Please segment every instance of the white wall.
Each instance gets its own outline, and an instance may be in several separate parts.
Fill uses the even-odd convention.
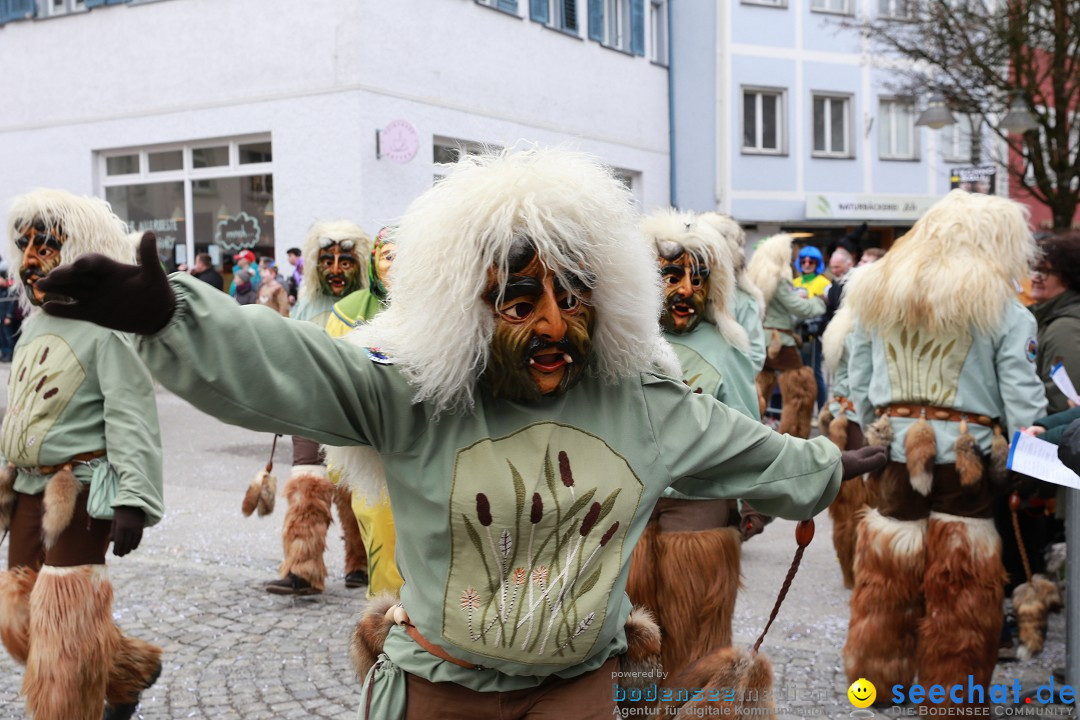
[[[308,224],[318,217],[349,217],[371,231],[395,217],[432,182],[432,137],[444,136],[503,145],[520,140],[571,144],[642,176],[637,196],[645,208],[668,203],[667,73],[644,58],[626,55],[465,0],[228,0],[170,0],[166,2],[105,7],[66,17],[11,23],[0,29],[0,67],[21,69],[0,73],[0,203],[37,186],[63,187],[78,193],[99,194],[94,151],[266,132],[272,133],[276,237],[279,250],[299,243]],[[421,137],[418,155],[405,166],[375,159],[375,129],[399,117],[411,121]],[[585,38],[585,2],[578,13]],[[527,15],[528,1],[522,0],[520,14]]]

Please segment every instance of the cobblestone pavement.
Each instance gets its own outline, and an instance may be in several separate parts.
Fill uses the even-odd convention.
[[[197,411],[163,390],[158,396],[165,452],[167,518],[146,533],[137,553],[109,560],[116,596],[114,615],[125,631],[165,647],[164,670],[157,684],[144,694],[139,716],[148,720],[171,719],[355,718],[360,688],[347,658],[347,639],[363,605],[363,591],[343,588],[343,547],[338,526],[332,528],[326,560],[330,574],[324,595],[295,600],[266,594],[260,583],[274,577],[281,554],[280,531],[284,505],[267,518],[243,518],[239,509],[244,489],[269,454],[270,436],[223,425]],[[840,652],[845,638],[848,597],[833,553],[829,521],[824,513],[789,595],[763,646],[774,666],[782,716],[848,717],[851,713]],[[794,524],[778,520],[745,546],[743,563],[745,584],[736,608],[735,641],[750,647],[763,626],[795,550]],[[998,665],[994,682],[1010,682],[1015,677],[1031,687],[1049,680],[1051,668],[1064,665],[1064,620],[1060,615],[1052,619],[1047,650],[1035,660]],[[22,703],[18,695],[23,670],[0,652],[0,718],[22,718]],[[287,475],[291,446],[280,442],[276,459],[279,487]],[[6,386],[6,366],[1,366],[0,381]]]

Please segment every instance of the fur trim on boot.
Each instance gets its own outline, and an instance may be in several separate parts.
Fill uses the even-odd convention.
[[[349,644],[349,656],[357,676],[362,683],[382,650],[388,633],[394,624],[392,617],[388,611],[398,602],[397,596],[385,592],[368,602],[360,620],[356,624]]]
[[[923,496],[928,496],[932,487],[934,464],[936,457],[936,437],[932,426],[924,417],[920,417],[907,431],[904,442],[907,469],[912,487]]]
[[[678,532],[660,532],[657,536],[657,580],[659,604],[655,611],[664,635],[661,651],[663,666],[667,672],[674,674],[711,651],[731,644],[733,611],[740,582],[741,535],[737,528],[728,527],[714,530]]]
[[[633,604],[649,610],[655,614],[659,607],[659,577],[657,569],[657,536],[659,532],[659,522],[649,521],[633,550],[626,588],[626,592]]]
[[[854,588],[854,565],[857,530],[863,508],[868,505],[869,495],[865,482],[860,478],[855,478],[842,484],[836,498],[828,507],[828,512],[832,522],[832,540],[842,573],[845,588]]]
[[[776,384],[776,371],[769,369],[762,369],[756,376],[755,380],[759,406],[759,416],[764,417]]]
[[[927,560],[924,584],[926,614],[919,626],[918,659],[919,682],[926,686],[940,684],[946,687],[957,683],[966,684],[971,674],[974,685],[988,686],[996,663],[1003,617],[1002,605],[1006,575],[1000,557],[1000,540],[991,519],[968,518],[932,512],[929,520],[926,540]],[[950,705],[950,699],[946,697],[944,706]]]
[[[701,717],[703,713],[727,717],[776,715],[773,697],[773,673],[771,664],[763,653],[753,654],[744,648],[729,647],[716,650],[674,676],[670,676],[663,686],[673,688],[675,699],[660,704],[668,715],[679,718]],[[719,696],[719,700],[688,701],[689,688],[703,688],[703,698]]]
[[[1063,607],[1063,599],[1057,584],[1040,574],[1034,574],[1030,581],[1017,586],[1012,593],[1012,604],[1018,620],[1020,647],[1017,655],[1024,661],[1041,652],[1044,646],[1049,612],[1059,612]]]
[[[285,578],[291,573],[303,579],[320,592],[325,589],[326,569],[324,559],[327,532],[332,519],[330,507],[333,487],[325,477],[304,474],[291,476],[285,487],[283,493],[288,505],[282,532],[284,558],[280,568],[281,577]]]
[[[865,434],[866,444],[881,447],[888,449],[891,445],[895,436],[890,419],[888,415],[883,415],[866,428]]]
[[[58,568],[46,565],[42,568],[30,598],[30,647],[22,689],[29,713],[37,720],[100,720],[103,712],[109,669],[119,638],[114,628],[111,611],[113,593],[105,565]]]
[[[850,682],[864,677],[878,687],[891,687],[896,684],[910,685],[915,675],[915,656],[919,623],[923,614],[922,583],[926,560],[925,544],[926,520],[902,521],[884,516],[874,509],[867,509],[858,526],[854,566],[854,579],[848,635],[843,651],[846,673]]]
[[[30,597],[37,576],[36,572],[27,566],[19,566],[0,574],[0,639],[14,660],[25,666],[29,649],[30,607]]]
[[[333,485],[333,499],[343,531],[343,539],[345,547],[345,575],[358,571],[366,571],[368,567],[367,553],[361,536],[357,519],[352,508],[352,491],[346,483],[340,482]]]
[[[969,431],[966,419],[959,422],[959,434],[955,443],[956,469],[959,476],[961,487],[971,487],[983,479],[984,471],[984,465],[980,451],[973,435]]]
[[[42,528],[44,545],[47,550],[52,547],[62,532],[68,527],[74,514],[76,500],[82,488],[80,483],[74,475],[69,464],[54,475],[44,490]]]
[[[132,704],[137,703],[141,692],[152,686],[159,676],[162,668],[161,657],[163,652],[161,648],[140,639],[124,635],[119,628],[114,626],[117,637],[117,647],[110,670],[106,690],[106,699],[110,705]]]
[[[778,432],[805,439],[810,435],[810,422],[817,393],[817,387],[812,368],[804,366],[796,370],[780,371],[779,382],[783,405]]]
[[[13,487],[16,473],[14,466],[10,465],[3,465],[0,469],[0,533],[6,532],[9,527],[13,508],[15,495]]]

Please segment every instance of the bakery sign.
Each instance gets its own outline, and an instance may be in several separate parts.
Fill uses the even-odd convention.
[[[412,160],[416,155],[419,145],[419,135],[414,126],[405,119],[392,120],[384,129],[376,131],[376,155],[378,160],[384,157],[396,163],[403,164]]]
[[[260,226],[258,220],[243,211],[236,215],[226,217],[217,223],[215,241],[229,255],[253,247],[258,243],[260,236]]]
[[[806,195],[805,206],[806,219],[882,220],[914,221],[921,217],[941,197],[928,195],[895,195],[828,193],[811,193]]]

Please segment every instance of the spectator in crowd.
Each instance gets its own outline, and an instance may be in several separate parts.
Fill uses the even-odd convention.
[[[1059,459],[1074,472],[1080,474],[1080,420],[1074,420],[1067,428],[1059,445],[1058,454]]]
[[[797,258],[797,273],[792,283],[803,297],[826,299],[831,285],[828,278],[824,273],[824,258],[820,250],[813,246],[805,246],[799,252]],[[800,351],[804,364],[812,368],[816,384],[816,401],[818,408],[824,407],[828,400],[827,388],[822,371],[820,336],[825,324],[824,316],[804,319],[799,325],[803,341]]]
[[[290,305],[287,291],[278,275],[278,269],[271,259],[271,263],[264,270],[262,283],[257,288],[257,300],[259,304],[266,305],[285,317],[290,315]]]
[[[854,266],[857,254],[856,246],[845,236],[835,243],[830,252],[828,267],[833,281],[825,293],[826,305],[826,312],[823,319],[823,329],[828,326],[834,314],[839,308],[843,287],[849,272]]]
[[[886,251],[879,247],[871,247],[864,250],[858,264],[859,267],[870,264],[880,259],[885,255]]]
[[[253,252],[249,249],[245,249],[234,255],[233,279],[229,290],[229,294],[236,298],[240,281],[237,277],[241,271],[249,271],[245,276],[251,287],[247,290],[251,292],[251,300],[248,302],[242,302],[239,304],[249,304],[254,301],[254,291],[261,282],[261,276],[257,265],[254,265],[256,258]]]
[[[15,303],[15,298],[10,290],[11,283],[7,278],[7,263],[0,261],[0,362],[11,362],[15,342],[12,330],[11,316]]]
[[[1059,362],[1063,364],[1068,375],[1075,382],[1080,381],[1080,231],[1074,231],[1067,234],[1045,239],[1040,243],[1042,256],[1036,263],[1031,276],[1031,295],[1036,304],[1029,306],[1038,323],[1037,338],[1031,338],[1029,353],[1035,356],[1038,374],[1045,384],[1049,414],[1057,413],[1068,409],[1067,399],[1050,378],[1051,369]]]
[[[224,282],[222,276],[213,266],[212,258],[209,253],[198,253],[196,257],[195,265],[190,272],[194,277],[212,286],[219,290],[224,291]]]
[[[286,287],[290,304],[295,304],[298,295],[298,291],[303,277],[303,259],[301,250],[295,246],[287,250],[287,256],[291,265],[293,266],[293,273],[287,278]]]

